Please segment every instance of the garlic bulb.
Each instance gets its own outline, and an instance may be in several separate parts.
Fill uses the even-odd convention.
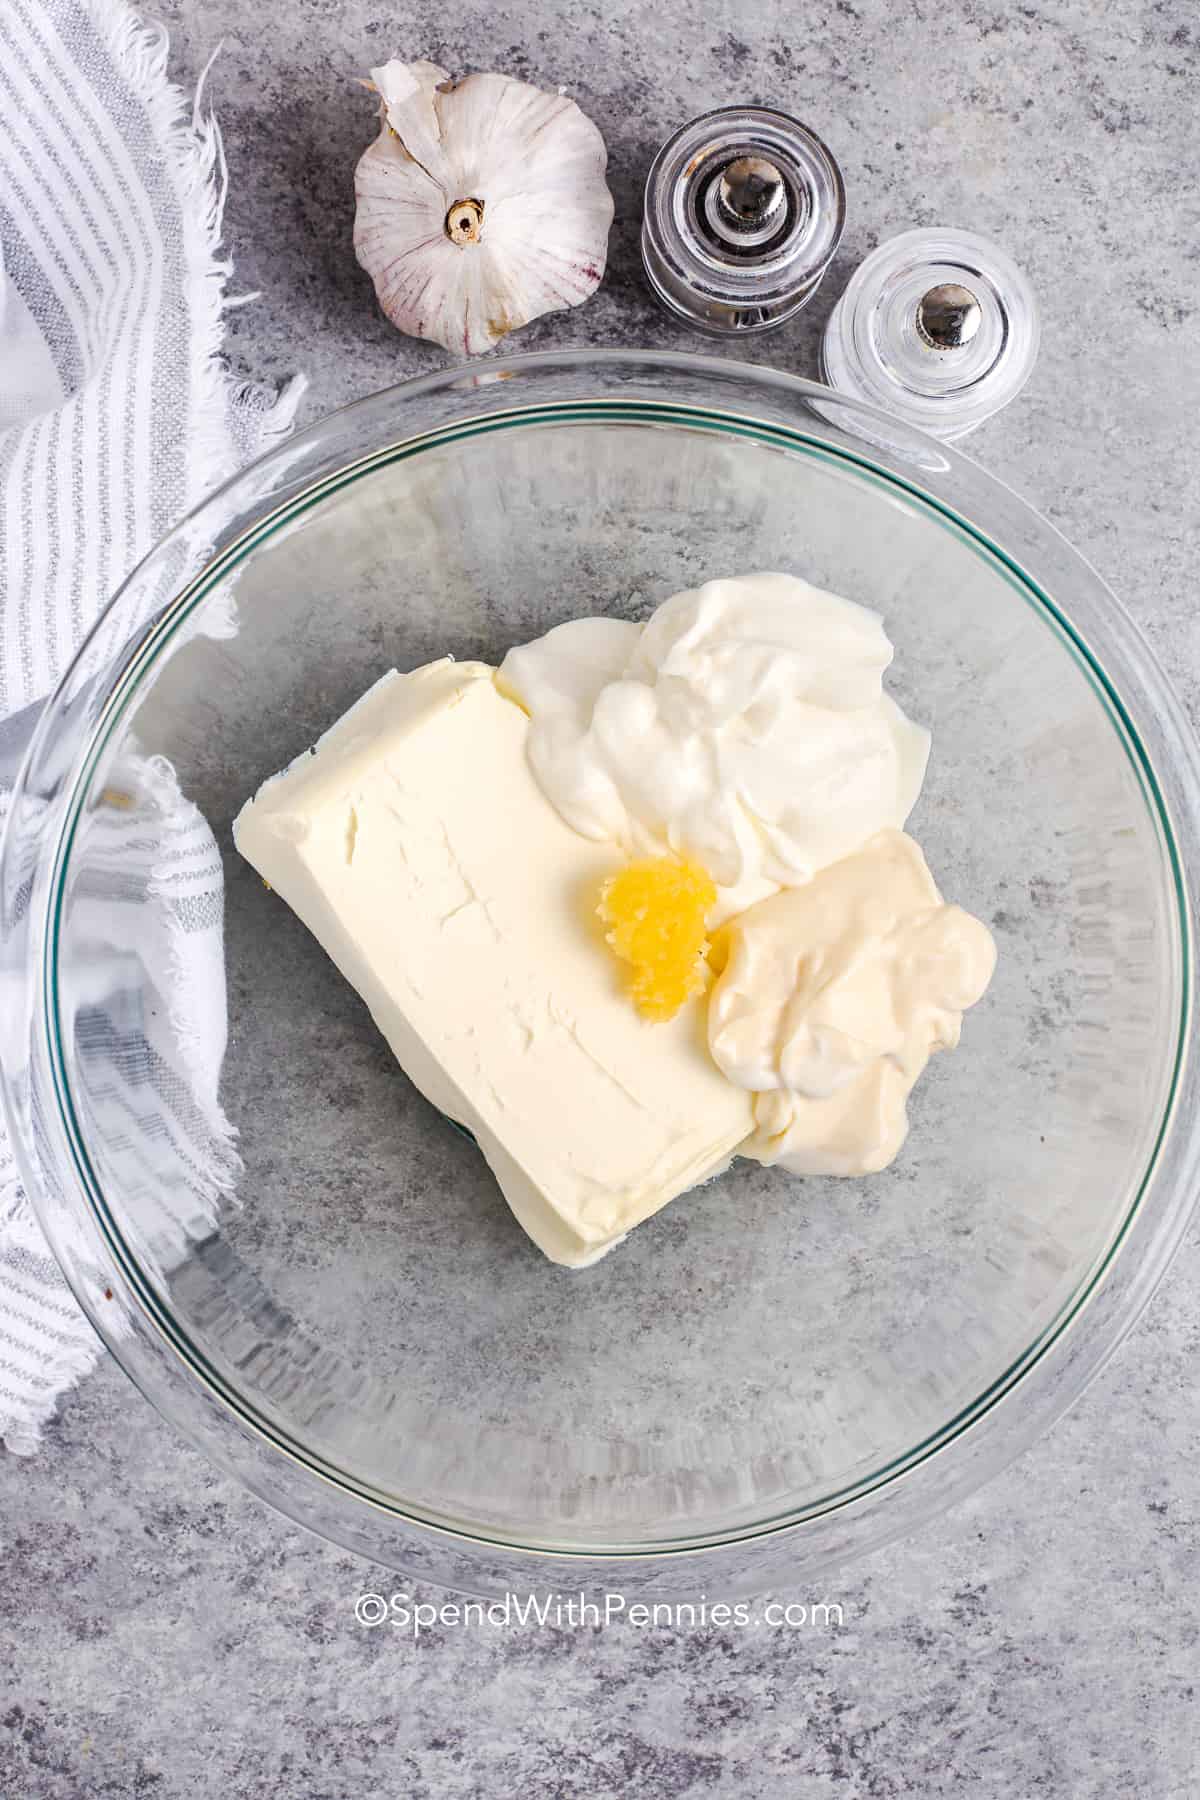
[[[380,135],[357,164],[354,241],[358,260],[372,277],[383,311],[398,328],[465,355],[479,354],[542,313],[580,304],[591,295],[603,276],[614,203],[605,183],[606,148],[598,130],[573,101],[497,73],[473,74],[456,83],[432,63],[391,61],[371,74],[382,99]]]

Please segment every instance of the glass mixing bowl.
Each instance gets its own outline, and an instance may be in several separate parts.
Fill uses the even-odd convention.
[[[2,867],[3,951],[16,996],[3,1026],[6,1099],[23,1172],[54,1250],[95,1325],[141,1390],[216,1461],[296,1520],[407,1573],[484,1593],[530,1584],[710,1595],[806,1578],[915,1524],[998,1468],[1072,1399],[1132,1322],[1180,1241],[1197,1185],[1196,1072],[1185,1059],[1192,1001],[1190,865],[1197,843],[1198,752],[1169,688],[1131,622],[1083,560],[1018,498],[957,453],[822,388],[770,371],[680,355],[584,352],[517,357],[424,377],[350,407],[285,444],[216,494],[148,558],[107,613],[41,719],[12,808]],[[999,968],[955,1055],[936,1058],[915,1096],[910,1140],[890,1171],[864,1180],[803,1180],[747,1163],[672,1204],[590,1271],[548,1264],[518,1229],[476,1150],[418,1095],[317,943],[233,850],[230,821],[256,785],[311,742],[381,673],[442,655],[487,659],[577,613],[642,617],[671,593],[715,574],[785,569],[881,610],[896,648],[891,690],[934,733],[930,773],[912,825],[945,892],[991,923]]]

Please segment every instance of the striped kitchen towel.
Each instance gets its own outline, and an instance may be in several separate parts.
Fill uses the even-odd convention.
[[[166,32],[139,19],[122,0],[4,0],[0,7],[0,827],[20,750],[41,702],[123,578],[163,532],[218,481],[290,427],[303,384],[297,379],[279,396],[233,378],[220,357],[229,263],[218,254],[226,176],[219,131],[166,77]],[[104,1075],[94,1089],[118,1113],[154,1118],[145,1143],[186,1141],[199,1171],[194,1191],[157,1218],[153,1153],[144,1170],[148,1229],[157,1255],[205,1228],[237,1165],[216,1094],[225,1030],[211,997],[223,994],[221,861],[205,821],[179,793],[169,767],[148,762],[122,772],[129,804],[100,824],[119,883],[96,908],[97,998],[75,1025],[77,1046]],[[100,1346],[42,1241],[12,1147],[0,1122],[0,1441],[17,1453],[32,1451],[59,1395],[93,1364]],[[170,1031],[158,1041],[143,1017],[129,1016],[129,995],[159,992]],[[122,637],[138,621],[112,620]]]

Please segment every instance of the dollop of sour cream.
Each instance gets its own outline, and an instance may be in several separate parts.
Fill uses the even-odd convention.
[[[573,620],[508,653],[495,678],[500,690],[530,714],[528,757],[538,784],[566,822],[588,839],[616,841],[632,854],[678,853],[703,864],[719,887],[718,921],[783,888],[803,883],[883,829],[903,826],[921,790],[931,740],[882,689],[893,651],[878,613],[786,574],[766,573],[710,582],[665,601],[644,626],[603,618]]]
[[[907,1135],[907,1098],[933,1052],[958,1044],[963,1011],[980,999],[995,969],[996,949],[988,927],[958,906],[944,904],[918,845],[901,831],[888,830],[802,885],[754,905],[729,924],[715,949],[727,959],[709,1000],[708,1025],[711,1055],[729,1080],[755,1094],[756,1133],[738,1153],[803,1174],[858,1175],[877,1172],[893,1160]]]

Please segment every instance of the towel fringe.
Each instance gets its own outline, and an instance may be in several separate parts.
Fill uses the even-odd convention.
[[[251,298],[228,296],[226,289],[233,272],[232,257],[222,251],[223,218],[228,188],[228,169],[220,127],[212,112],[204,112],[202,92],[222,46],[218,42],[201,73],[192,102],[167,75],[168,33],[161,23],[141,19],[124,0],[90,0],[90,12],[116,63],[144,102],[179,200],[193,337],[192,443],[191,490],[185,504],[190,509],[237,469],[241,461],[231,425],[234,407],[251,399],[264,422],[264,442],[280,439],[291,430],[307,381],[300,375],[275,390],[234,376],[223,352],[225,312]]]

